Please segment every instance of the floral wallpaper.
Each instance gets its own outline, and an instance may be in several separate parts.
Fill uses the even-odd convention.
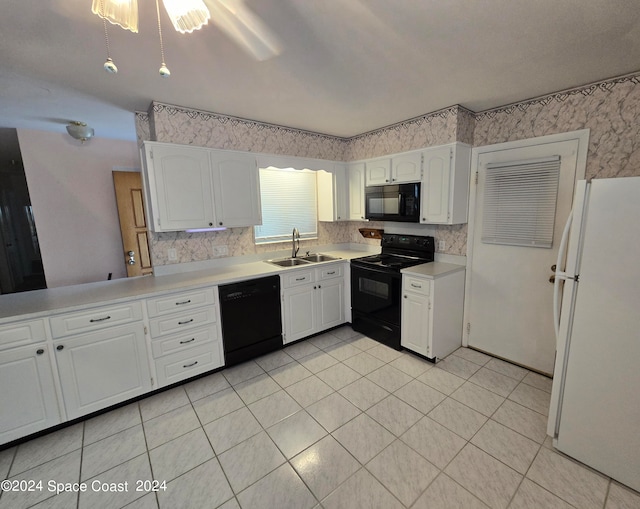
[[[154,102],[148,113],[136,112],[136,127],[139,141],[150,140],[196,145],[209,147],[348,161],[363,159],[459,141],[476,146],[481,146],[588,128],[590,132],[586,177],[619,177],[640,175],[640,72],[482,112],[476,113],[457,105],[347,139]],[[178,262],[184,262],[211,259],[213,245],[227,245],[230,257],[286,249],[288,244],[253,245],[253,228],[235,228],[223,232],[151,234],[151,248],[154,265],[171,263],[166,259],[167,248],[172,247],[178,250]],[[378,244],[380,242],[362,238],[357,228],[371,227],[371,223],[357,222],[319,223],[319,240],[302,242],[301,247],[346,242]],[[435,230],[436,241],[445,240],[447,254],[466,256],[467,224],[450,226],[437,226]]]
[[[640,176],[640,73],[632,75],[608,80],[477,114],[475,127],[474,146],[481,146],[588,128],[591,130],[587,160],[586,178]]]

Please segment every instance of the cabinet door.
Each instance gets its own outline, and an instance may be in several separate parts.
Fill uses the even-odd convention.
[[[344,283],[344,278],[334,278],[336,279],[322,281],[318,283],[317,294],[317,304],[318,332],[341,324],[345,322]]]
[[[138,323],[82,335],[73,338],[56,341],[56,359],[68,418],[73,419],[140,395],[151,390],[151,385],[143,324]]]
[[[209,156],[209,151],[201,148],[150,144],[145,146],[147,179],[153,219],[154,231],[176,231],[194,228],[203,228],[213,226],[214,217]]]
[[[391,182],[391,158],[381,158],[365,162],[366,172],[365,183],[367,186],[376,185],[383,185]]]
[[[413,182],[420,182],[422,175],[422,154],[419,152],[413,152],[402,155],[392,157],[392,182],[396,183]]]
[[[347,190],[348,184],[346,175],[347,171],[346,165],[342,164],[335,164],[331,171],[321,170],[316,170],[317,186],[318,220],[326,222],[343,221],[348,219],[347,200]]]
[[[283,290],[284,302],[283,308],[284,322],[284,344],[297,340],[315,333],[317,328],[316,323],[314,294],[317,290],[313,289],[316,285],[311,284],[289,289]]]
[[[212,182],[217,226],[236,227],[257,225],[262,223],[259,184],[259,176],[255,156],[248,154],[237,154],[220,151],[211,151]]]
[[[431,332],[430,321],[430,308],[429,296],[411,292],[403,291],[401,327],[401,344],[403,347],[425,356],[429,356],[429,345]]]
[[[448,223],[450,216],[450,186],[452,149],[449,147],[438,147],[424,151],[424,174],[421,195],[421,223]]]
[[[44,345],[33,345],[0,352],[0,444],[25,436],[55,425],[61,422],[54,385],[53,374],[50,361],[48,347]]]
[[[347,166],[342,164],[336,164],[333,169],[334,177],[334,189],[335,211],[336,220],[341,221],[349,219],[348,202],[348,191],[347,170]]]
[[[348,166],[348,190],[349,220],[365,220],[365,198],[364,194],[365,180],[365,163],[355,163]]]

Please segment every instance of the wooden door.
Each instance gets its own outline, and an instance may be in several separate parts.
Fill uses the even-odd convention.
[[[123,245],[123,261],[126,265],[127,275],[129,277],[152,274],[153,271],[148,243],[148,232],[144,204],[141,176],[139,172],[113,171],[113,177]],[[133,252],[132,257],[127,253]]]

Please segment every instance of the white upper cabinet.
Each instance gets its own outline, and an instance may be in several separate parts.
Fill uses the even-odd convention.
[[[380,158],[366,161],[365,165],[366,167],[366,175],[365,182],[366,186],[379,185],[383,185],[391,182],[391,158]]]
[[[211,186],[211,175],[208,150],[203,148],[151,143],[144,143],[143,176],[147,190],[147,202],[154,231],[176,231],[194,228],[205,228],[213,226],[215,222]]]
[[[318,220],[327,222],[348,220],[348,194],[347,165],[343,163],[335,163],[330,171],[322,170],[317,170],[317,192],[318,214]]]
[[[259,176],[255,156],[248,154],[214,150],[210,152],[212,175],[213,192],[216,226],[235,227],[262,224],[259,184]]]
[[[261,213],[258,170],[255,155],[243,152],[214,150],[205,148],[154,142],[145,142],[143,152],[143,172],[149,217],[153,218],[151,224],[155,232],[172,231],[220,226],[231,227],[256,225],[261,223]]]
[[[365,220],[365,197],[364,193],[365,183],[365,163],[350,163],[347,167],[348,197],[348,220]]]
[[[415,182],[419,182],[422,176],[422,152],[409,152],[409,153],[398,155],[392,157],[392,170],[391,175],[393,183]]]
[[[422,174],[422,153],[419,151],[413,151],[402,154],[395,155],[391,157],[374,159],[366,162],[366,185],[369,186],[402,183],[409,182],[420,182]]]
[[[424,164],[424,174],[422,180],[420,222],[424,224],[458,224],[467,223],[471,147],[461,143],[447,145],[423,150]]]

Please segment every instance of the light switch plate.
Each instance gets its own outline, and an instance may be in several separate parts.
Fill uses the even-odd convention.
[[[446,244],[444,240],[439,240],[438,243],[438,251],[440,252],[444,252],[446,248]]]
[[[175,248],[169,248],[167,252],[168,260],[171,261],[177,261],[177,252]]]

